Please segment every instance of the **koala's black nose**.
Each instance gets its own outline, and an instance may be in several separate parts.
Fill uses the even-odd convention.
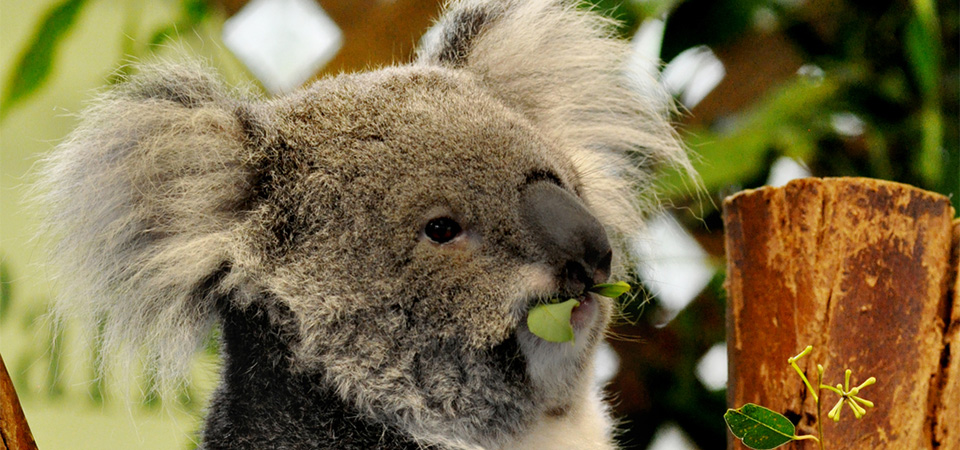
[[[557,268],[563,284],[562,293],[570,295],[578,295],[595,284],[605,282],[610,274],[612,251],[604,229],[597,219],[586,209],[576,197],[552,182],[546,181],[538,181],[528,185],[522,190],[521,215],[525,225],[546,255],[549,266]]]

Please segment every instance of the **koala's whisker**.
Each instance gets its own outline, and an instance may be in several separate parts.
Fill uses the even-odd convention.
[[[617,332],[614,327],[610,327],[605,331],[604,335],[608,340],[637,343],[643,343],[647,339],[640,335],[635,335]]]

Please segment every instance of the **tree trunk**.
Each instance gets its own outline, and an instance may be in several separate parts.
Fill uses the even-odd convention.
[[[760,404],[783,414],[798,424],[798,434],[816,434],[816,404],[786,360],[811,344],[814,351],[797,362],[816,388],[818,362],[825,368],[823,383],[835,386],[844,381],[844,370],[852,369],[851,388],[873,375],[878,381],[858,395],[876,404],[858,421],[846,404],[838,424],[826,416],[840,397],[827,390],[821,390],[821,413],[826,449],[921,449],[960,450],[960,306],[958,302],[957,259],[960,252],[960,227],[948,198],[901,184],[860,178],[800,179],[780,188],[766,188],[740,193],[724,201],[729,298],[727,303],[729,369],[728,404],[735,408],[747,403]],[[787,449],[818,449],[812,440],[789,443]],[[746,449],[740,442],[731,441],[730,449]]]

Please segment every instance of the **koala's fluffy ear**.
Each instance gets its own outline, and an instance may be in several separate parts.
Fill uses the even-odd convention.
[[[237,252],[236,229],[250,195],[251,171],[246,167],[252,156],[244,104],[229,97],[220,84],[197,62],[144,65],[136,76],[102,94],[82,115],[80,127],[44,161],[39,193],[50,209],[47,225],[56,240],[52,248],[61,278],[58,311],[104,320],[104,353],[111,356],[127,342],[148,347],[151,355],[162,362],[158,369],[182,369],[212,323],[214,298],[231,289],[229,269]]]
[[[685,153],[668,121],[673,106],[665,104],[663,95],[649,96],[658,89],[654,80],[639,80],[628,72],[625,63],[630,51],[629,45],[613,36],[614,23],[578,6],[578,2],[569,0],[460,0],[450,4],[448,11],[423,39],[418,54],[417,64],[437,65],[475,73],[494,95],[525,116],[562,150],[567,153],[583,179],[585,201],[610,231],[630,232],[638,226],[638,210],[645,206],[637,202],[658,165],[665,163],[689,168]]]

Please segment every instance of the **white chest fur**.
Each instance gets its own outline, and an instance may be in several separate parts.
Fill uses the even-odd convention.
[[[613,425],[608,413],[606,404],[602,401],[599,389],[585,389],[580,401],[564,415],[559,417],[544,417],[518,442],[506,446],[502,450],[613,450],[612,437]]]

